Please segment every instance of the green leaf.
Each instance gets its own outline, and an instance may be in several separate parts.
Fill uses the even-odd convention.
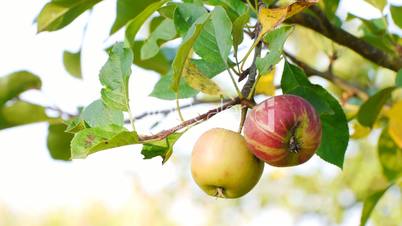
[[[360,226],[365,226],[371,214],[378,202],[384,194],[391,186],[386,187],[386,188],[376,192],[366,198],[363,205],[362,213],[360,221]]]
[[[384,175],[391,181],[394,181],[402,176],[402,149],[397,146],[394,141],[390,136],[388,132],[388,128],[386,126],[382,132],[378,142],[378,154],[380,162],[381,163]]]
[[[387,3],[387,0],[365,0],[377,8],[382,12],[384,8]]]
[[[193,45],[194,52],[198,55],[204,60],[210,63],[222,64],[226,64],[227,60],[227,56],[223,59],[227,47],[225,46],[230,38],[227,31],[229,28],[231,33],[231,27],[222,27],[222,31],[217,32],[222,34],[217,35],[215,26],[212,20],[207,20],[203,26],[202,30],[197,39]],[[181,36],[187,35],[191,26],[192,28],[195,24],[195,20],[199,19],[207,13],[205,9],[201,6],[196,4],[180,4],[177,8],[175,14],[175,19],[174,19],[176,28]],[[217,12],[211,12],[211,17],[215,17],[216,22],[214,23],[218,26],[225,26],[221,24],[226,24],[230,23],[230,19],[228,19],[227,15],[224,15],[220,6]],[[218,36],[223,36],[224,39],[220,40],[219,41]]]
[[[272,68],[275,65],[280,62],[282,53],[274,51],[273,52],[266,53],[268,54],[263,58],[259,58],[259,56],[256,60],[256,65],[260,74],[265,74],[269,72]]]
[[[174,13],[174,20],[175,26],[180,36],[183,37],[187,34],[188,31],[197,19],[207,13],[206,9],[203,7],[196,4],[193,4],[186,3],[182,4],[179,4],[176,9]]]
[[[343,168],[344,159],[349,140],[349,131],[346,117],[344,112],[338,101],[330,94],[324,88],[320,87],[317,91],[320,96],[328,102],[334,112],[335,113],[331,115],[327,114],[321,114],[320,117],[322,124],[322,138],[320,147],[317,151],[317,153],[322,159],[339,167]]]
[[[176,99],[176,93],[171,89],[172,77],[172,72],[170,72],[166,75],[162,76],[160,80],[156,84],[150,96],[152,96],[161,99],[168,100],[172,100]],[[190,60],[198,69],[202,74],[209,78],[212,78],[222,72],[226,69],[226,65],[218,65],[209,63],[199,59],[197,60]],[[179,99],[188,98],[196,96],[199,92],[188,85],[184,80],[180,80],[179,89],[180,90],[179,95]]]
[[[198,19],[197,19],[187,33],[178,49],[177,54],[172,64],[173,72],[172,89],[176,92],[178,92],[179,84],[180,84],[180,80],[186,60],[195,42],[200,34],[203,27],[210,17],[210,14],[205,14]]]
[[[50,154],[53,159],[60,160],[68,161],[71,160],[71,154],[70,145],[72,138],[73,140],[74,135],[71,134],[66,132],[65,131],[67,127],[63,124],[52,124],[48,126],[47,146]]]
[[[349,13],[346,20],[354,19],[355,18],[359,19],[363,23],[358,27],[363,33],[361,39],[378,48],[387,52],[392,55],[396,55],[395,46],[396,42],[394,36],[388,32],[388,26],[389,28],[388,22],[386,16],[381,17],[368,20],[355,15]]]
[[[151,34],[145,42],[141,49],[141,59],[144,60],[149,59],[153,57],[158,53],[160,48],[160,44],[157,42],[161,43],[174,39],[177,35],[174,23],[172,19],[165,19]]]
[[[358,121],[364,126],[368,127],[372,127],[374,124],[381,110],[390,97],[395,88],[396,87],[388,87],[378,92],[373,96],[368,99],[360,108],[358,112],[357,117]]]
[[[281,81],[281,87],[283,91],[283,92],[287,92],[296,88],[300,86],[304,86],[308,87],[312,85],[305,74],[301,69],[294,65],[293,65],[286,61],[285,63],[284,72]]]
[[[155,16],[157,17],[153,17],[149,23],[149,31],[150,33],[154,32],[157,27],[161,25],[160,24],[166,19],[162,16]]]
[[[173,151],[173,147],[177,140],[181,137],[183,133],[174,133],[162,140],[144,143],[143,146],[141,153],[144,157],[144,159],[151,159],[159,156],[162,157],[162,164],[166,163],[167,161],[170,157]]]
[[[283,50],[283,47],[288,37],[293,30],[293,26],[282,26],[282,27],[274,30],[270,32],[265,36],[264,41],[264,42],[268,44],[269,50],[270,50],[264,58],[257,58],[256,63],[258,69],[260,73],[260,74],[264,74],[268,73],[270,69],[280,61]]]
[[[395,82],[395,86],[400,87],[402,87],[402,69],[400,69],[397,74],[396,77]]]
[[[390,6],[390,10],[392,17],[392,18],[396,25],[400,27],[401,29],[402,27],[402,6],[398,6],[392,5]]]
[[[344,158],[349,139],[349,133],[347,120],[342,108],[339,104],[337,100],[322,87],[318,85],[311,84],[302,70],[296,66],[292,65],[287,62],[286,61],[281,82],[282,91],[286,94],[292,94],[301,96],[310,102],[315,108],[319,114],[322,126],[322,135],[321,144],[316,153],[324,160],[341,168],[343,167]]]
[[[3,129],[22,125],[39,122],[48,121],[50,118],[46,115],[44,107],[22,101],[16,101],[16,102],[2,108],[0,108],[0,129]]]
[[[171,88],[171,86],[173,78],[173,74],[174,73],[170,72],[169,73],[161,77],[161,79],[155,85],[153,90],[150,95],[151,96],[161,99],[166,100],[175,100],[176,98],[176,92],[174,92]],[[188,98],[196,96],[196,95],[200,92],[190,87],[185,81],[186,80],[180,80],[179,89],[180,90],[178,99],[179,98],[180,99]]]
[[[243,42],[244,37],[244,33],[243,29],[250,19],[250,14],[248,10],[246,12],[234,20],[233,25],[232,33],[233,41],[233,45],[235,54],[237,54],[238,50],[238,46]]]
[[[138,66],[145,69],[152,70],[160,74],[165,74],[169,71],[170,67],[171,66],[169,61],[165,55],[163,51],[163,48],[153,57],[149,59],[143,60],[141,58],[141,49],[145,41],[141,40],[139,41],[135,41],[133,45],[132,49],[134,56],[134,58],[133,63]]]
[[[87,122],[90,127],[102,127],[113,124],[116,125],[123,126],[124,124],[124,117],[122,111],[117,110],[109,108],[106,106],[104,104],[101,100],[97,100],[95,101],[85,108],[81,114],[81,118]]]
[[[18,71],[5,76],[0,78],[0,107],[10,100],[18,96],[22,93],[28,90],[33,89],[40,89],[42,84],[41,80],[38,76],[31,73],[27,71]]]
[[[124,127],[113,125],[106,127],[101,127],[89,128],[82,130],[75,134],[75,135],[71,142],[71,154],[73,159],[85,158],[89,155],[100,151],[122,146],[139,143],[138,136],[136,132],[131,132],[127,131]]]
[[[163,17],[171,19],[174,19],[174,14],[177,7],[177,4],[175,3],[168,3],[166,6],[162,7],[159,9],[158,10],[159,14]]]
[[[81,61],[81,50],[76,53],[70,52],[68,51],[64,51],[63,56],[63,60],[64,66],[67,72],[74,77],[78,78],[82,78]]]
[[[325,0],[320,2],[322,4],[324,4],[324,11],[329,20],[334,24],[338,26],[342,24],[341,23],[340,19],[336,16],[336,12],[338,8],[340,0]]]
[[[267,45],[270,51],[275,51],[282,52],[284,44],[291,33],[293,32],[294,28],[294,27],[289,25],[285,25],[281,27],[274,30],[270,32],[266,35],[265,36],[263,40]]]
[[[385,17],[376,18],[369,20],[359,17],[358,17],[363,23],[364,24],[364,28],[368,30],[372,33],[376,35],[383,35],[387,33],[388,25]]]
[[[248,8],[242,1],[238,0],[208,0],[208,4],[216,6],[222,6],[230,17],[231,21],[235,21],[239,16],[244,14],[248,9]]]
[[[267,6],[269,6],[275,2],[277,0],[262,0],[263,3]],[[252,1],[251,3],[253,4]]]
[[[395,42],[392,37],[388,31],[388,29],[389,25],[388,25],[386,17],[382,17],[369,20],[360,17],[352,16],[350,17],[355,17],[362,21],[362,25],[358,28],[363,31],[363,34],[362,39],[376,47],[385,51],[391,54],[395,54]]]
[[[104,87],[101,92],[103,102],[109,107],[118,110],[125,111],[129,111],[129,95],[128,86],[129,78],[131,74],[131,65],[133,61],[133,54],[131,49],[124,47],[123,43],[116,43],[113,47],[108,60],[102,68],[99,76],[101,83]]]
[[[126,39],[130,45],[133,45],[135,40],[136,35],[141,27],[150,16],[163,5],[170,0],[162,0],[157,2],[156,2],[149,5],[131,20],[128,22],[125,34]]]
[[[323,114],[333,115],[334,113],[333,109],[331,107],[327,101],[321,97],[318,91],[322,89],[322,87],[318,85],[312,85],[310,86],[299,86],[291,90],[292,94],[303,97],[303,98],[307,100],[313,105],[315,109],[320,115]]]
[[[193,59],[192,58],[191,63],[195,64],[202,74],[208,77],[208,78],[212,78],[226,70],[226,68],[227,66],[223,64],[211,63],[208,62],[200,59]]]
[[[387,53],[395,55],[394,43],[389,37],[385,35],[381,36],[375,35],[366,31],[364,31],[364,34],[362,38],[363,40],[376,47],[387,52]]]
[[[116,18],[110,32],[110,36],[116,32],[124,26],[129,21],[135,17],[139,14],[149,5],[158,1],[159,0],[140,0],[142,1],[134,0],[117,0],[116,13]]]
[[[231,38],[231,25],[230,30],[225,28],[221,27],[223,31],[219,31],[219,28],[215,26],[211,20],[208,20],[202,30],[202,31],[194,45],[194,52],[198,55],[204,60],[210,63],[223,64],[227,64],[228,60],[225,52],[226,48],[222,46],[227,44]],[[222,36],[219,34],[222,32],[226,38],[226,41],[219,40],[218,36]],[[226,19],[226,23],[231,21],[225,15]],[[215,15],[212,11],[211,15]],[[232,41],[230,41],[230,45],[232,45]]]
[[[61,29],[69,24],[80,15],[87,10],[91,8],[96,4],[103,0],[53,0],[45,5],[41,11],[37,19],[37,28],[38,32],[49,31],[53,31]]]
[[[220,55],[224,63],[226,63],[228,59],[228,56],[230,52],[232,45],[231,32],[232,34],[232,23],[230,19],[226,13],[224,8],[217,6],[213,11],[211,17],[212,22],[214,29],[215,37]]]
[[[84,120],[80,117],[74,117],[74,118],[67,120],[64,122],[67,126],[65,132],[70,133],[76,133],[86,128],[87,128],[87,126]]]

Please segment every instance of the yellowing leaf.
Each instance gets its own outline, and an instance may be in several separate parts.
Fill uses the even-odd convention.
[[[393,106],[389,112],[388,117],[389,115],[389,131],[388,131],[391,137],[400,148],[402,148],[402,101],[400,101]]]
[[[276,8],[272,9],[266,8],[262,8],[260,11],[258,18],[262,26],[261,34],[264,34],[268,32],[277,26],[285,20],[288,11],[288,7],[283,7],[285,8]]]
[[[197,90],[206,94],[213,95],[221,95],[222,93],[218,85],[206,76],[202,74],[195,64],[192,63],[190,59],[188,59],[184,68],[183,72],[183,76],[185,79],[188,85]]]
[[[354,130],[351,136],[351,138],[356,139],[360,139],[366,137],[370,134],[371,130],[369,127],[366,127],[362,125],[358,122],[356,121],[353,125],[353,130]]]
[[[262,29],[259,36],[258,41],[263,37],[263,35],[270,31],[276,27],[280,24],[286,19],[300,12],[304,9],[318,2],[318,0],[302,0],[304,1],[299,1],[292,4],[286,7],[269,9],[271,8],[261,8],[258,16],[258,20],[259,20],[262,26]]]
[[[274,81],[275,70],[271,70],[271,71],[261,76],[259,80],[258,81],[256,88],[256,94],[263,94],[269,96],[273,96],[275,92],[275,88]]]
[[[304,9],[318,2],[318,0],[302,0],[294,3],[286,7],[278,8],[273,8],[273,9],[261,7],[258,14],[258,19],[262,27],[260,32],[252,47],[249,50],[245,56],[245,59],[249,56],[251,52],[256,46],[263,38],[265,34],[269,32],[275,28],[288,18],[300,12]],[[243,62],[240,68],[243,68],[245,60]]]

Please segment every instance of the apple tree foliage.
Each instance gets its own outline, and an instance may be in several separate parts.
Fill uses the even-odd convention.
[[[322,124],[322,141],[317,153],[323,160],[342,169],[344,165],[345,155],[350,139],[357,140],[369,136],[372,131],[381,131],[378,142],[378,156],[387,182],[362,200],[364,204],[361,221],[364,226],[379,199],[390,187],[399,185],[402,174],[402,101],[400,89],[402,85],[402,38],[400,33],[390,31],[390,22],[402,30],[402,6],[392,5],[384,1],[366,1],[384,13],[381,18],[367,19],[351,14],[341,17],[336,13],[340,0],[311,0],[297,1],[185,0],[181,1],[159,0],[116,0],[116,18],[110,30],[110,36],[120,30],[124,30],[124,38],[106,50],[109,56],[99,73],[99,81],[102,86],[98,99],[89,105],[80,109],[76,115],[64,114],[59,108],[60,117],[55,117],[47,114],[48,107],[30,103],[20,99],[19,95],[27,90],[40,89],[42,82],[38,76],[27,71],[14,72],[0,78],[0,129],[40,122],[49,122],[48,148],[52,157],[59,160],[85,158],[93,153],[122,146],[135,144],[142,145],[142,153],[145,159],[162,157],[164,164],[173,153],[175,143],[184,133],[183,129],[199,121],[184,121],[183,126],[163,131],[155,135],[145,135],[137,133],[130,98],[135,95],[135,90],[130,90],[129,81],[137,66],[160,74],[160,80],[156,83],[150,96],[164,100],[176,100],[178,113],[182,119],[179,100],[194,97],[201,93],[225,99],[230,98],[213,79],[217,75],[229,72],[226,83],[232,83],[237,91],[237,101],[232,104],[240,104],[242,99],[253,103],[255,95],[273,95],[276,88],[283,93],[301,96],[310,102],[319,113]],[[38,32],[56,32],[72,23],[81,15],[102,4],[102,0],[52,0],[43,7],[36,20]],[[66,71],[79,80],[83,77],[81,67],[81,49],[77,52],[64,51],[63,60]],[[386,73],[394,80],[385,86],[376,82]],[[148,36],[144,39],[137,38],[137,34],[144,29],[145,24],[149,24]],[[299,45],[290,53],[283,47],[288,40]],[[318,77],[328,82],[326,87],[315,82],[309,77]],[[315,69],[317,59],[326,62],[326,68]],[[355,30],[345,26],[353,22],[360,24]],[[306,46],[307,31],[314,36]],[[280,85],[274,86],[274,76],[280,77]],[[180,43],[173,48],[168,43],[173,41]],[[246,39],[251,39],[250,45],[244,45]],[[280,75],[275,71],[284,71]]]

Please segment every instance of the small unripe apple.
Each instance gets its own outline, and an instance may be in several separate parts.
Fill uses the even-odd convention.
[[[243,136],[238,133],[228,130],[220,128],[215,128],[207,131],[198,139],[193,149],[191,163],[192,176],[199,187],[209,195],[222,198],[237,198],[246,194],[256,185],[260,178],[264,167],[264,163],[253,155],[249,150]]]
[[[311,104],[301,97],[293,95],[282,95],[269,98],[253,108],[245,120],[244,129],[244,135],[250,149],[256,156],[270,165],[282,167],[299,165],[307,161],[314,155],[320,144],[322,131],[319,115]]]

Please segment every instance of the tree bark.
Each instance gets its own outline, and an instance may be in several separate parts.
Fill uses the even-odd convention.
[[[300,13],[286,20],[287,23],[297,24],[313,30],[321,34],[339,44],[349,48],[365,58],[376,64],[394,71],[397,71],[402,68],[402,56],[388,54],[359,38],[354,36],[346,31],[331,24],[322,12],[317,6],[313,6],[309,8],[318,16],[311,15],[306,13]]]

